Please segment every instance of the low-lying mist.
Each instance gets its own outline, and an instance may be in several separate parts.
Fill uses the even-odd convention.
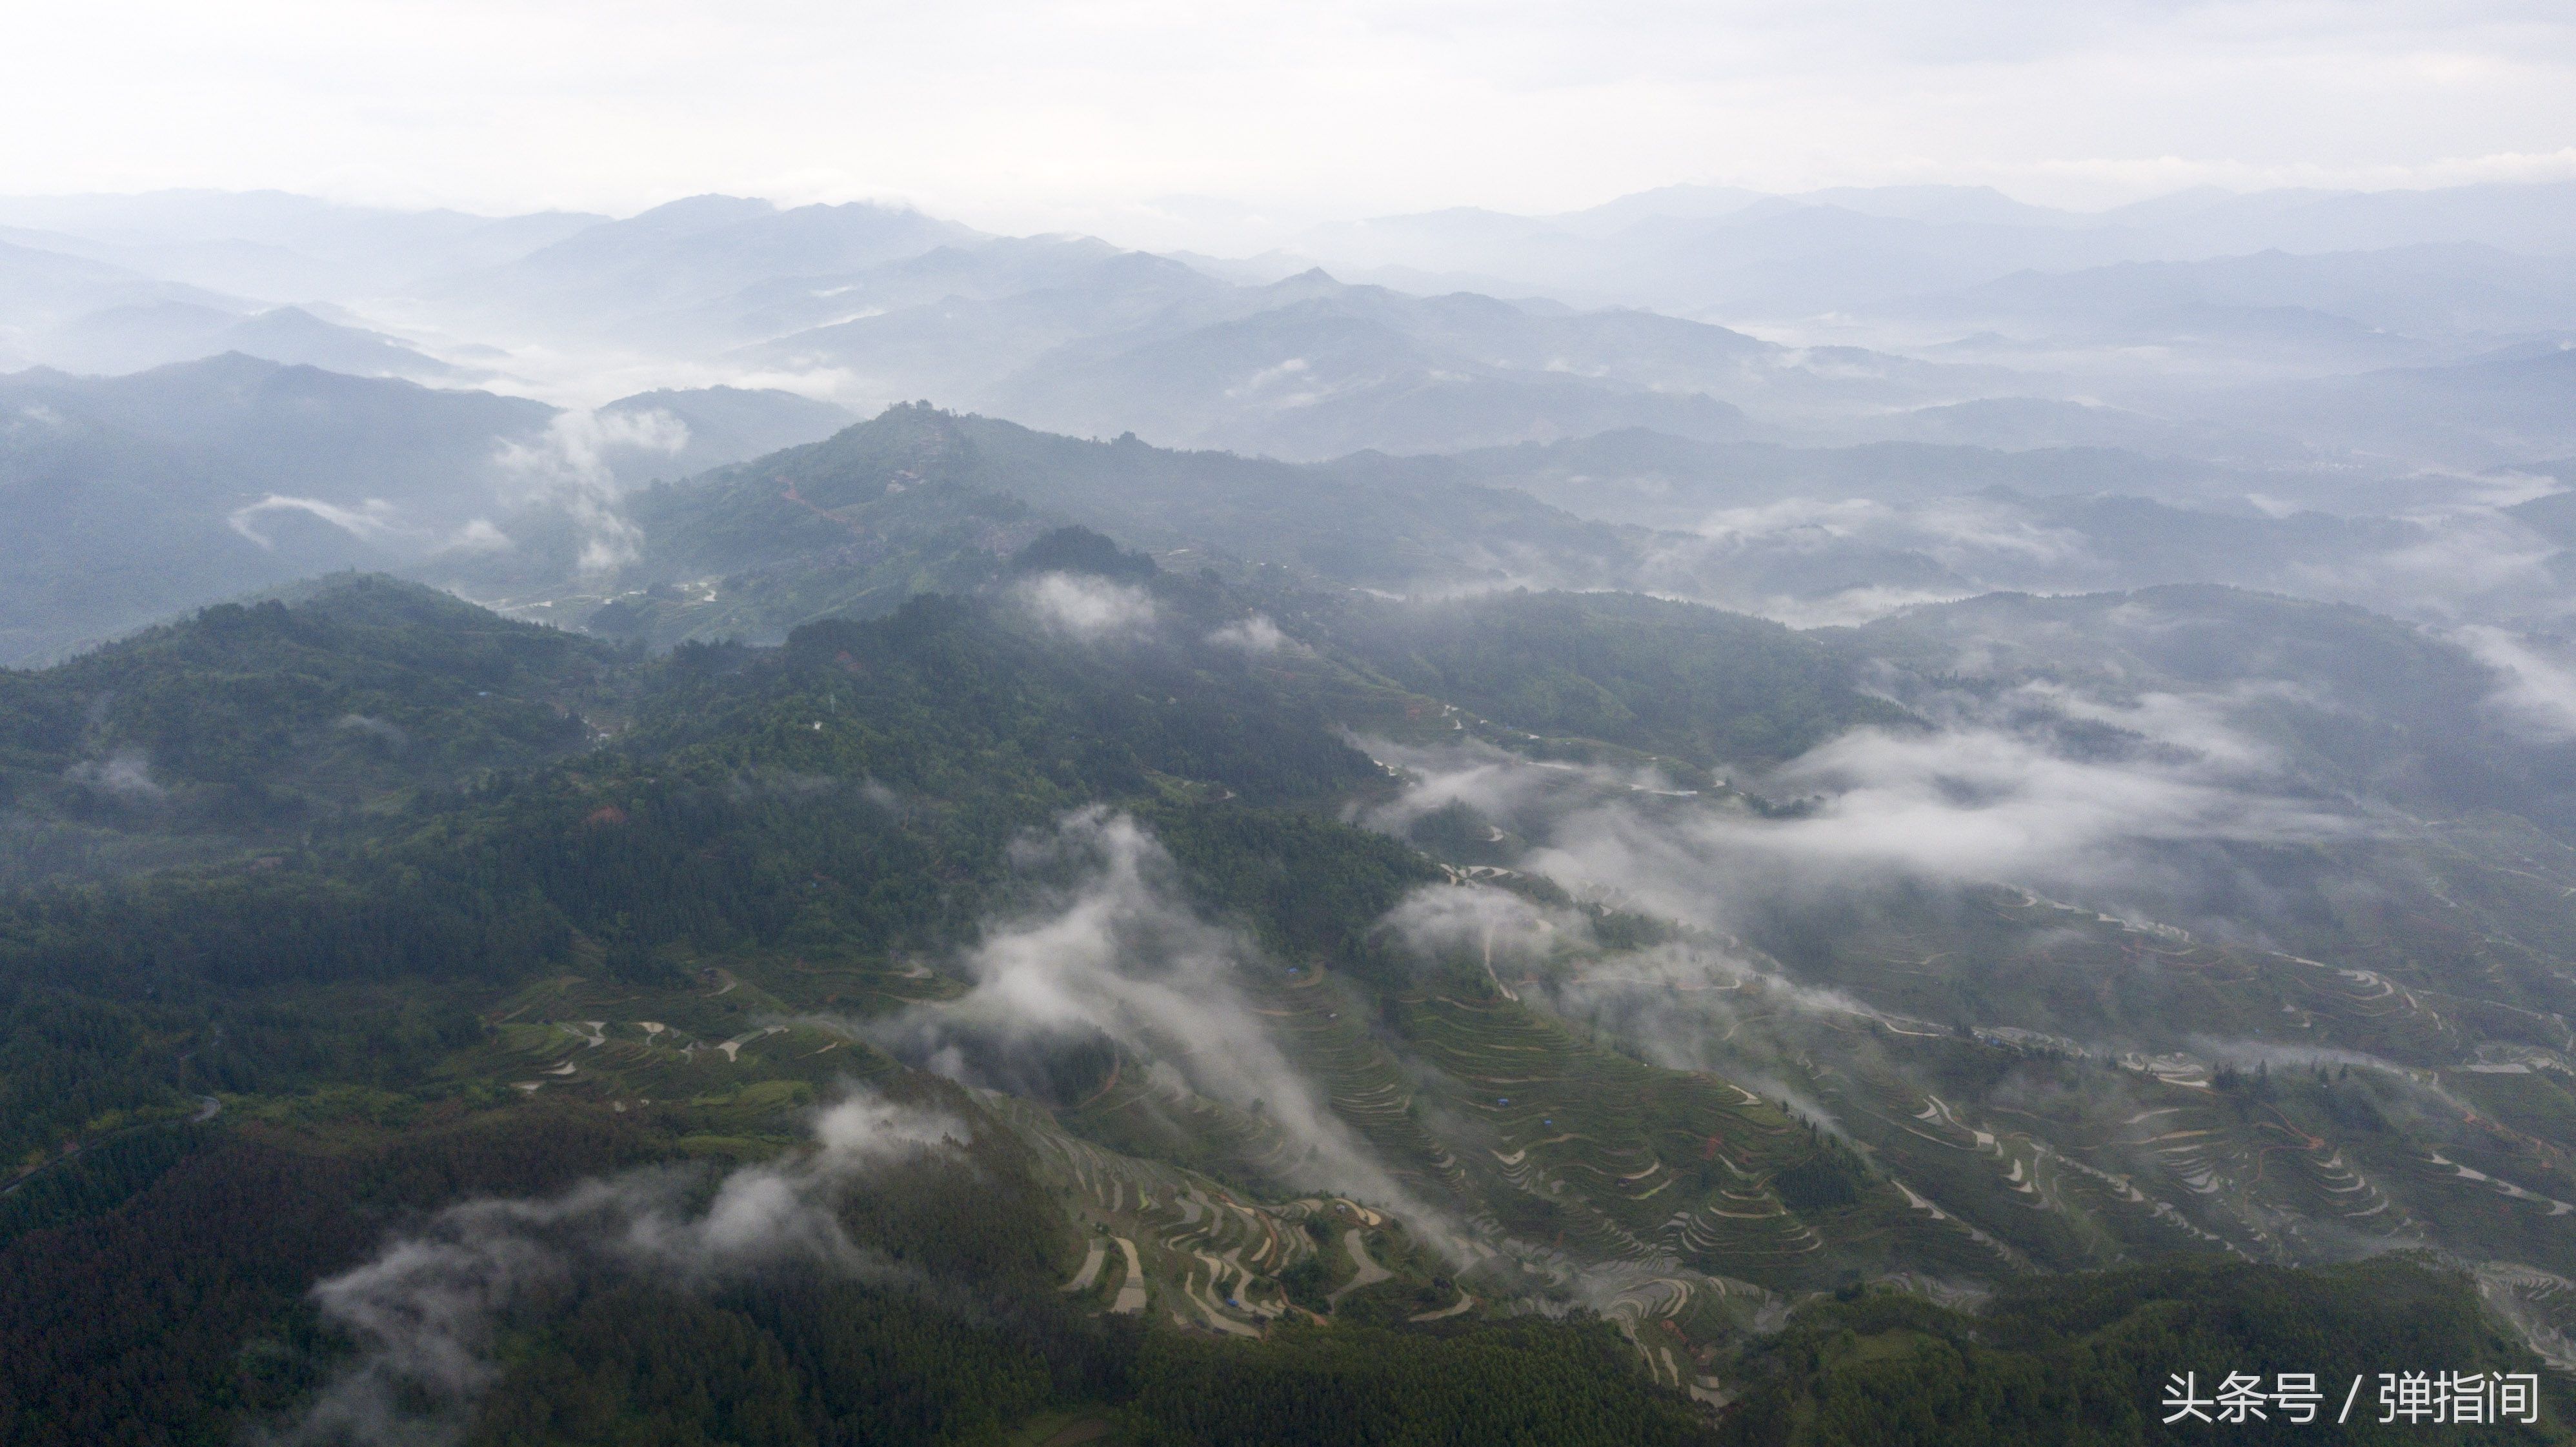
[[[719,1285],[782,1267],[890,1282],[908,1277],[905,1269],[849,1238],[837,1213],[841,1203],[870,1177],[907,1159],[956,1148],[968,1139],[968,1126],[953,1116],[852,1089],[813,1117],[809,1145],[777,1161],[738,1168],[715,1181],[685,1168],[652,1168],[582,1183],[552,1198],[477,1200],[454,1205],[391,1241],[374,1260],[317,1284],[311,1296],[324,1322],[346,1334],[358,1348],[296,1423],[267,1440],[279,1443],[448,1443],[464,1432],[477,1396],[499,1379],[494,1336],[514,1309],[581,1276],[626,1275],[694,1288]]]
[[[1011,854],[1031,897],[1018,912],[994,921],[955,965],[973,987],[954,1002],[915,1005],[890,1017],[840,1025],[919,1066],[981,1087],[1043,1092],[1050,1055],[1091,1038],[1114,1041],[1121,1067],[1173,1072],[1185,1089],[1265,1119],[1292,1143],[1280,1169],[1282,1185],[1350,1196],[1395,1212],[1431,1240],[1458,1240],[1445,1215],[1399,1181],[1286,1055],[1243,990],[1246,972],[1259,966],[1260,948],[1240,932],[1208,922],[1189,905],[1172,858],[1135,817],[1097,805],[1065,815],[1050,833],[1024,837]]]
[[[1397,832],[1444,806],[1464,805],[1526,843],[1519,864],[1576,892],[1717,930],[1737,928],[1754,900],[1818,896],[1906,877],[1954,884],[2007,883],[2143,908],[2173,846],[2283,845],[2345,838],[2370,827],[2357,810],[2301,787],[2269,744],[2233,726],[2227,697],[2149,694],[2116,704],[2028,686],[1918,729],[1856,728],[1740,783],[1772,803],[1750,808],[1717,791],[1677,787],[1668,771],[1537,761],[1477,742],[1435,749],[1373,740],[1367,749],[1409,775],[1405,796],[1369,817]]]

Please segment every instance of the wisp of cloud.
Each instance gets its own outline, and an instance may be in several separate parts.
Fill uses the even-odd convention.
[[[765,1268],[789,1263],[853,1277],[891,1276],[894,1268],[848,1239],[836,1209],[851,1187],[887,1163],[965,1142],[969,1129],[956,1118],[855,1090],[816,1115],[811,1147],[779,1161],[743,1167],[725,1176],[702,1211],[690,1209],[691,1173],[648,1169],[586,1182],[549,1199],[471,1201],[448,1208],[365,1264],[320,1283],[311,1294],[324,1320],[354,1339],[359,1350],[279,1443],[435,1444],[452,1441],[466,1426],[475,1398],[500,1375],[489,1349],[499,1320],[514,1304],[579,1272],[627,1273],[694,1286],[714,1284]]]

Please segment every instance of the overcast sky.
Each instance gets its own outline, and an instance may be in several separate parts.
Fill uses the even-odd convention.
[[[1148,0],[807,3],[803,0],[231,0],[11,6],[0,71],[0,193],[272,186],[357,199],[500,210],[562,205],[623,212],[695,191],[724,190],[791,200],[901,198],[990,227],[1138,233],[1183,197],[1209,197],[1284,220],[1470,205],[1543,213],[1685,179],[1784,189],[1915,181],[1990,183],[2026,199],[2095,205],[2198,183],[2393,186],[2576,175],[2576,7],[2565,0],[2218,0],[2214,3],[1866,0],[1298,3]]]

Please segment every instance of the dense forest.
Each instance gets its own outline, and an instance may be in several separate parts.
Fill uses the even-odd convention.
[[[0,674],[0,789],[33,850],[0,899],[0,1438],[15,1444],[214,1443],[323,1430],[310,1414],[369,1360],[366,1335],[316,1291],[487,1201],[551,1222],[604,1192],[678,1202],[669,1221],[715,1221],[745,1183],[828,1205],[830,1251],[693,1274],[605,1248],[494,1303],[458,1400],[405,1399],[422,1429],[474,1444],[2142,1442],[2166,1439],[2152,1409],[2169,1372],[2538,1368],[2437,1256],[2306,1272],[2196,1259],[2071,1277],[2016,1271],[1982,1307],[1939,1306],[1894,1267],[1991,1268],[1999,1254],[1913,1208],[1877,1148],[1825,1132],[1798,1106],[1671,1064],[1552,996],[1588,952],[1695,948],[1700,934],[1500,870],[1463,934],[1420,922],[1478,843],[1472,810],[1400,837],[1369,822],[1408,786],[1369,740],[1468,732],[1546,759],[1577,744],[1709,771],[1776,763],[1849,726],[1922,727],[1865,682],[1848,644],[1652,599],[1516,593],[1431,605],[1305,592],[1283,571],[1179,573],[1076,529],[989,559],[973,588],[796,627],[778,647],[692,642],[658,654],[504,620],[415,586],[357,575],[199,614],[44,671]],[[1043,964],[1089,949],[1109,957],[1222,953],[1226,973],[1130,973],[1118,1004],[1032,1042],[893,1027],[1008,984],[1015,928]],[[886,1100],[960,1124],[952,1141],[819,1187],[834,1101]],[[1111,818],[1148,840],[1131,881],[1056,847],[1071,820]],[[1658,1296],[1637,1242],[1690,1222],[1688,1269],[1723,1291]],[[1494,944],[1500,908],[1534,911],[1563,942],[1534,964]],[[1930,1031],[1969,1071],[2045,1070],[2049,1058]],[[1482,1274],[1441,1232],[1518,1240],[1522,1264]],[[1312,1184],[1327,1153],[1400,1163],[1362,1188]],[[1029,1101],[998,1092],[977,1051],[1024,1054]],[[1325,1080],[1334,1124],[1301,1119],[1294,1070]],[[2545,1425],[2452,1440],[2561,1440],[2554,1377]],[[1534,1149],[1553,1165],[1579,1192],[1510,1175]],[[1618,1261],[1614,1290],[1557,1265]]]
[[[1888,1292],[1843,1292],[1810,1305],[1748,1359],[1756,1387],[1722,1422],[1725,1443],[2114,1444],[2191,1439],[2196,1431],[2256,1442],[2448,1440],[2503,1443],[2561,1440],[2567,1394],[2563,1378],[2540,1374],[2526,1351],[2483,1312],[2467,1281],[2424,1263],[2386,1258],[2306,1273],[2238,1264],[2139,1268],[2017,1286],[1973,1316]],[[2401,1417],[2382,1405],[2378,1372],[2393,1359],[2426,1363],[2426,1375],[2531,1372],[2540,1427],[2489,1418],[2439,1428],[2427,1412]],[[2181,1397],[2207,1398],[2238,1373],[2262,1380],[2265,1411],[2219,1422],[2207,1401],[2190,1417],[2177,1410]],[[2326,1395],[2302,1407],[2271,1400],[2283,1374],[2312,1379]],[[2195,1386],[2179,1394],[2168,1379],[2187,1370]],[[2347,1419],[2343,1402],[2357,1377],[2363,1384]]]

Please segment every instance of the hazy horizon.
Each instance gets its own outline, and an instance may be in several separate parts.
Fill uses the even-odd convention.
[[[720,191],[797,202],[896,199],[997,232],[1087,231],[1169,248],[1195,235],[1276,233],[1321,221],[1460,207],[1551,215],[1676,182],[1780,192],[1895,184],[1985,185],[2032,203],[2095,209],[2195,186],[2381,189],[2576,177],[2576,20],[2534,4],[2385,4],[2323,12],[2283,2],[2062,9],[2010,4],[1936,18],[1862,2],[1767,16],[1748,8],[1401,5],[1238,9],[1216,17],[1145,7],[985,4],[924,13],[779,4],[737,7],[720,19],[681,5],[606,8],[560,2],[537,7],[403,6],[325,18],[286,2],[231,8],[219,20],[171,5],[33,16],[0,66],[0,124],[43,141],[0,158],[0,195],[275,188],[356,203],[507,213],[556,207],[628,214],[683,196]]]
[[[2132,1442],[2476,1424],[2478,1441],[2576,1443],[2576,12],[2541,0],[1996,0],[1971,6],[1446,0],[1042,3],[144,0],[22,10],[1,53],[0,664],[0,1443],[409,1447],[943,1443],[964,1447],[1850,1447]]]

